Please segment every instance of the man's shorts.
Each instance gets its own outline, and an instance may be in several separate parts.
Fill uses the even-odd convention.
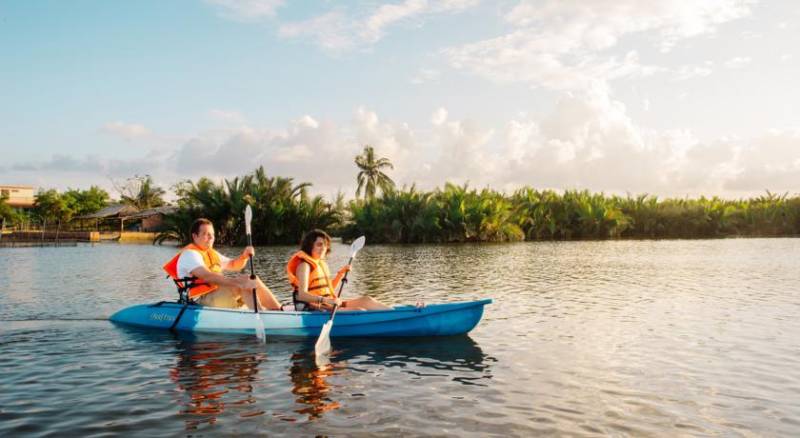
[[[196,300],[197,303],[204,306],[215,307],[238,309],[246,308],[239,289],[226,287],[221,287],[214,291],[203,295]]]

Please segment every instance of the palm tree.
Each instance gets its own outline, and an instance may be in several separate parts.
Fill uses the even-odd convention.
[[[387,158],[382,158],[376,159],[373,147],[369,145],[365,145],[362,155],[356,155],[355,163],[360,170],[357,176],[358,187],[356,193],[357,199],[360,195],[363,188],[364,190],[365,198],[370,200],[374,198],[376,193],[376,188],[380,188],[384,193],[394,188],[395,184],[382,170],[386,168],[393,169],[393,166]]]
[[[155,185],[152,179],[149,175],[141,176],[138,175],[128,179],[125,184],[114,184],[121,196],[121,203],[134,206],[140,210],[145,210],[162,206],[166,204],[162,197],[166,192],[160,187]]]

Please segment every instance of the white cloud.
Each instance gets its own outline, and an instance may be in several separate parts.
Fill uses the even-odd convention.
[[[281,25],[278,32],[281,37],[288,38],[299,38],[303,37],[312,39],[318,45],[324,49],[333,52],[350,49],[355,46],[356,42],[355,36],[352,34],[352,30],[355,25],[345,14],[340,11],[333,11],[304,21],[296,22]]]
[[[440,72],[435,69],[425,68],[421,68],[417,73],[411,80],[411,84],[421,84],[431,82],[438,80],[440,76]]]
[[[431,119],[431,123],[434,125],[442,125],[447,119],[448,113],[446,109],[440,107],[432,114]]]
[[[284,24],[279,27],[279,35],[286,38],[309,38],[326,51],[338,52],[364,46],[368,46],[381,40],[386,34],[388,28],[406,22],[423,19],[432,15],[459,12],[479,4],[479,0],[452,0],[440,1],[418,0],[406,0],[399,3],[383,4],[365,13],[350,13],[342,7],[309,19]]]
[[[506,21],[516,28],[505,35],[445,50],[444,53],[453,67],[471,72],[498,82],[514,81],[559,90],[581,90],[617,78],[644,75],[667,70],[660,67],[641,64],[635,52],[630,52],[622,61],[606,51],[618,46],[623,38],[636,35],[645,41],[650,40],[663,51],[669,51],[683,39],[714,33],[720,24],[748,15],[752,0],[718,0],[707,2],[699,2],[692,0],[614,0],[588,2],[580,0],[548,0],[543,2],[522,1],[505,16]]]
[[[131,140],[147,136],[151,134],[151,131],[142,125],[134,123],[127,123],[119,121],[107,123],[103,126],[102,131],[111,134],[122,137],[126,140]]]
[[[378,41],[383,35],[383,29],[388,26],[394,23],[421,13],[428,9],[428,4],[427,0],[407,0],[399,4],[385,4],[381,6],[370,16],[366,19],[361,35],[364,40],[370,42]]]
[[[400,185],[416,184],[423,189],[438,187],[447,181],[510,190],[524,185],[556,189],[583,188],[610,193],[649,193],[664,196],[720,195],[733,198],[760,195],[765,188],[776,192],[793,191],[800,176],[800,129],[774,130],[756,138],[724,138],[702,142],[690,130],[655,130],[638,125],[631,119],[626,106],[599,89],[594,92],[564,94],[553,108],[542,115],[521,114],[498,126],[485,126],[473,120],[454,120],[444,107],[433,110],[429,125],[416,129],[402,121],[382,120],[377,113],[364,107],[356,108],[352,122],[340,125],[305,114],[291,121],[282,129],[246,126],[198,133],[166,150],[158,148],[130,161],[98,156],[75,157],[57,154],[46,161],[8,165],[2,170],[9,178],[48,187],[74,184],[82,175],[83,185],[101,184],[108,178],[120,178],[149,173],[166,187],[179,180],[206,176],[216,180],[243,175],[262,165],[269,175],[292,177],[297,182],[313,182],[312,192],[332,195],[340,189],[352,197],[357,169],[352,161],[366,144],[372,145],[379,156],[389,158],[396,168],[388,174]]]
[[[207,3],[218,7],[221,15],[225,18],[242,21],[253,21],[275,16],[275,11],[284,4],[284,0],[206,0]]]
[[[707,62],[702,65],[684,65],[673,71],[673,79],[676,81],[681,81],[701,77],[709,76],[713,71],[712,69],[713,63]]]
[[[213,120],[221,122],[225,124],[238,125],[247,125],[247,119],[241,112],[237,111],[216,109],[211,109],[208,113],[209,118]]]
[[[748,57],[735,57],[730,59],[724,63],[724,67],[731,69],[738,69],[744,67],[752,62],[752,58]]]
[[[780,61],[782,62],[786,62],[790,61],[793,57],[793,55],[791,54],[784,54],[780,56]]]

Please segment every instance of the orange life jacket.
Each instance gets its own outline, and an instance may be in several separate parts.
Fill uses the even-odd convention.
[[[310,256],[303,251],[297,251],[290,259],[287,265],[287,272],[290,283],[294,289],[296,295],[299,290],[300,284],[299,280],[296,276],[296,271],[301,262],[307,262],[310,266],[310,272],[308,282],[308,292],[315,295],[330,298],[335,298],[335,283],[331,281],[328,267],[325,261],[320,259],[318,260]]]
[[[189,250],[199,252],[202,256],[205,267],[210,271],[217,273],[222,273],[222,268],[220,259],[216,252],[210,248],[205,250],[197,246],[192,243],[186,246],[175,256],[162,267],[172,279],[182,283],[186,279],[178,277],[177,266],[180,255],[185,251]],[[218,289],[219,286],[200,281],[195,277],[188,277],[194,279],[193,285],[190,286],[189,294],[189,298],[193,299]]]

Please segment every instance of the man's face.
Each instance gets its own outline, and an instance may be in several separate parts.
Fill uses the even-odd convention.
[[[208,224],[204,224],[200,226],[197,234],[192,234],[194,244],[204,249],[213,248],[215,237],[213,225]]]

